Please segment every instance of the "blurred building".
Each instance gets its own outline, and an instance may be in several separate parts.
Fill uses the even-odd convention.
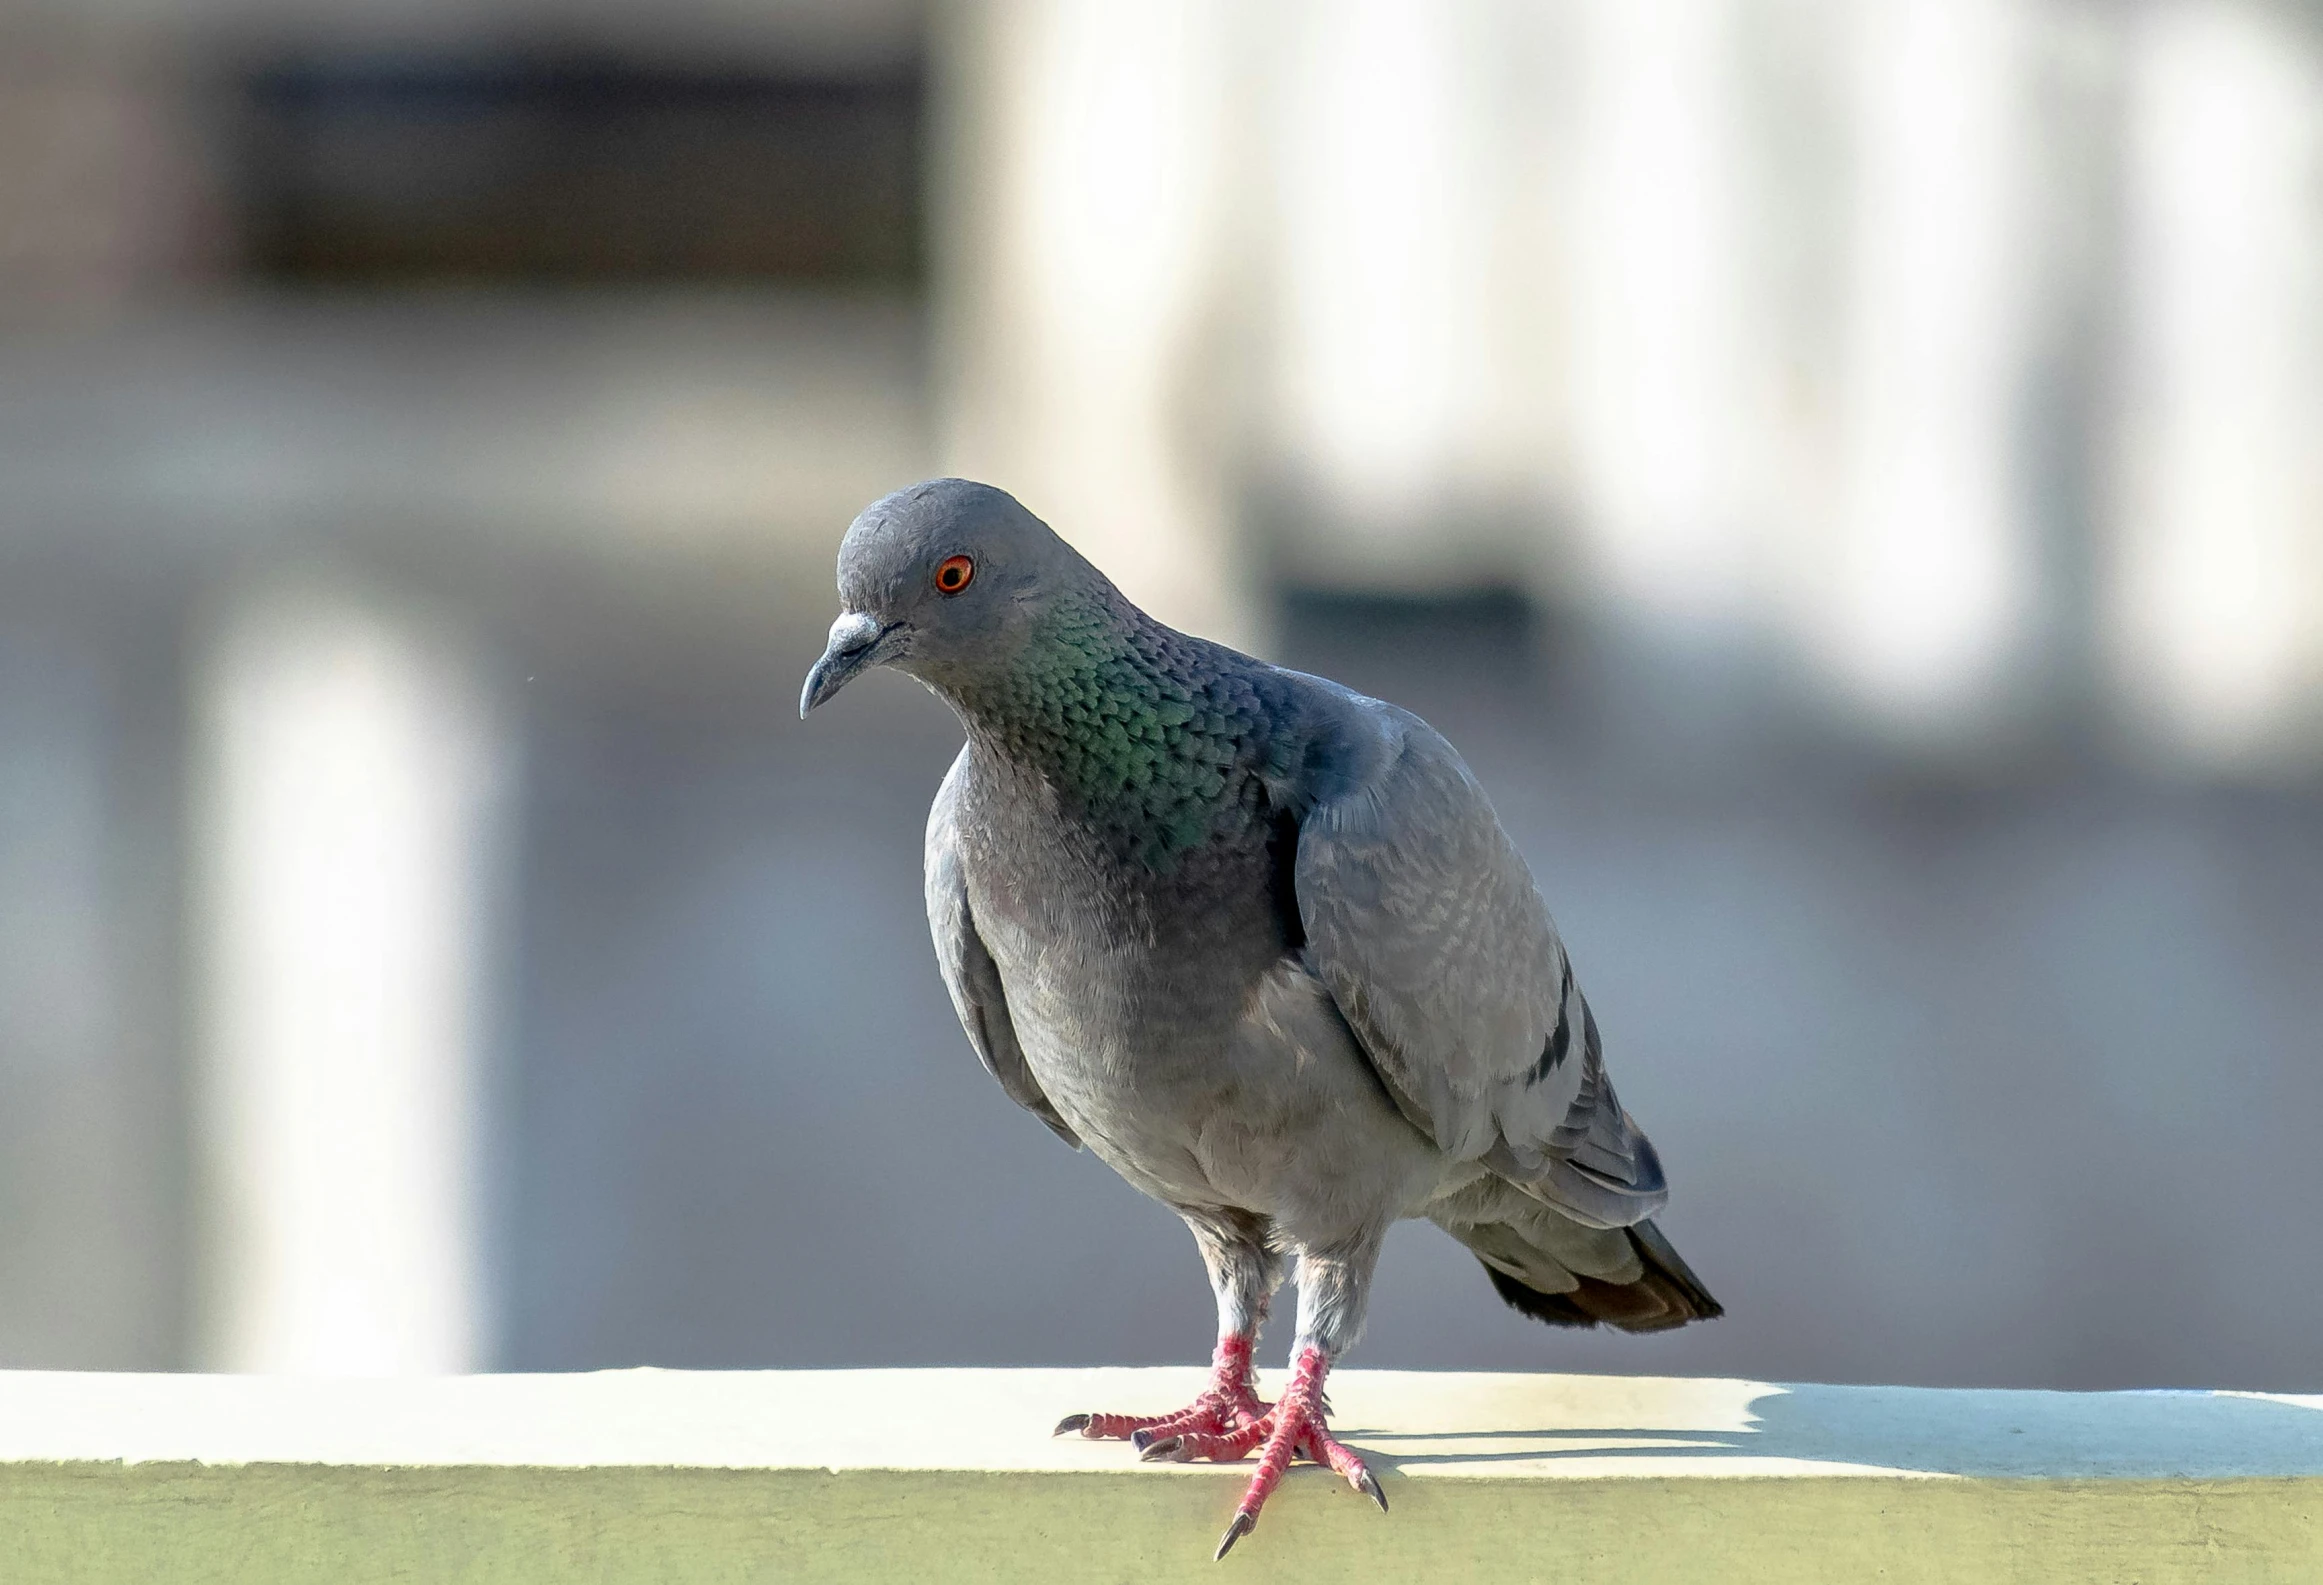
[[[1176,1225],[1015,1118],[959,1047],[917,921],[917,823],[954,738],[943,712],[898,683],[798,728],[789,705],[830,613],[830,553],[857,506],[939,469],[1007,484],[1161,615],[1413,704],[1466,749],[1539,872],[1679,1190],[1673,1215],[1734,1317],[1651,1351],[1531,1332],[1422,1237],[1392,1249],[1368,1362],[1580,1366],[1926,1381],[2299,1385],[2323,1261],[2302,1235],[2323,1187],[2307,1138],[2323,1072],[2323,34],[2311,9],[2256,0],[1267,0],[772,0],[764,6],[103,0],[0,21],[0,1364],[332,1370],[1191,1358],[1206,1311]]]

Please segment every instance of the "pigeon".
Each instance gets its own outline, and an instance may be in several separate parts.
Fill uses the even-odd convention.
[[[1398,1219],[1427,1218],[1475,1253],[1504,1302],[1549,1325],[1655,1331],[1723,1313],[1652,1220],[1668,1196],[1657,1153],[1614,1095],[1594,1018],[1532,877],[1473,774],[1447,741],[1409,711],[1161,625],[1006,491],[964,479],[934,479],[882,497],[853,520],[838,553],[839,615],[801,693],[802,718],[870,668],[889,666],[922,682],[955,711],[966,739],[933,801],[925,843],[925,904],[943,980],[976,1055],[1012,1101],[1184,1219],[1206,1265],[1220,1320],[1208,1388],[1174,1414],[1073,1413],[1056,1431],[1131,1442],[1147,1461],[1260,1457],[1216,1556],[1246,1536],[1294,1458],[1324,1465],[1386,1509],[1377,1477],[1326,1428],[1325,1377],[1357,1339],[1384,1233]],[[1252,1350],[1285,1274],[1296,1277],[1296,1332],[1289,1375],[1273,1404],[1258,1397]]]

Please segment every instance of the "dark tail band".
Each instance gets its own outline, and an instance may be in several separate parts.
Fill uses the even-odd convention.
[[[1486,1264],[1487,1273],[1501,1298],[1520,1313],[1552,1325],[1586,1327],[1603,1324],[1632,1332],[1657,1331],[1723,1315],[1724,1311],[1650,1219],[1625,1229],[1645,1271],[1637,1281],[1618,1285],[1583,1276],[1575,1290],[1546,1295]]]

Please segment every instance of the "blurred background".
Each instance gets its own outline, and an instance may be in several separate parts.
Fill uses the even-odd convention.
[[[919,828],[958,731],[932,698],[882,675],[801,726],[793,702],[833,611],[832,552],[860,504],[943,470],[1009,486],[1162,616],[1419,709],[1466,751],[1537,872],[1583,971],[1623,1092],[1671,1168],[1669,1230],[1732,1314],[1659,1340],[1550,1333],[1501,1309],[1470,1257],[1423,1224],[1391,1238],[1361,1364],[2022,1385],[2313,1388],[2323,1374],[2323,420],[2323,10],[2284,0],[882,0],[16,0],[0,18],[0,1366],[317,1371],[1199,1360],[1211,1302],[1181,1226],[1007,1103],[954,1026],[919,915]]]

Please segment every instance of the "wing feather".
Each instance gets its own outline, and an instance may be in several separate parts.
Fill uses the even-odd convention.
[[[940,969],[960,1022],[982,1062],[1012,1100],[1035,1115],[1060,1138],[1078,1150],[1082,1142],[1048,1099],[1030,1070],[1014,1030],[1004,986],[995,961],[976,932],[958,848],[956,817],[960,782],[966,771],[967,753],[964,749],[940,788],[932,806],[926,838],[924,867],[926,910]]]
[[[1599,1033],[1533,879],[1468,768],[1449,744],[1416,716],[1376,701],[1346,694],[1345,743],[1301,821],[1294,876],[1308,965],[1329,989],[1398,1107],[1453,1159],[1475,1161],[1589,1226],[1630,1226],[1660,1210],[1668,1193],[1651,1144],[1622,1109],[1604,1069]]]

